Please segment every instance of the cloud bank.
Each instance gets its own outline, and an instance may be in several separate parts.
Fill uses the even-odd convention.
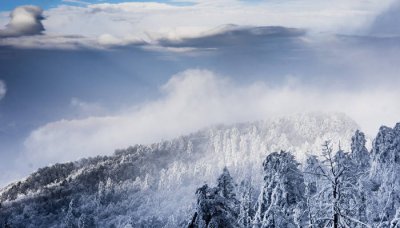
[[[263,119],[296,113],[320,111],[329,112],[343,112],[356,120],[367,133],[374,134],[382,123],[392,125],[400,115],[400,108],[398,104],[399,91],[383,89],[354,91],[326,91],[322,88],[310,88],[288,77],[284,86],[270,86],[264,83],[256,83],[245,85],[238,85],[226,78],[210,71],[194,69],[185,71],[174,76],[164,85],[160,88],[163,94],[161,98],[128,109],[112,115],[97,117],[90,117],[82,119],[64,120],[49,123],[33,131],[25,141],[26,151],[23,158],[36,166],[57,162],[73,160],[83,157],[110,154],[117,148],[123,148],[138,143],[145,144],[186,134],[208,126],[221,123],[225,124]]]
[[[41,8],[34,6],[21,6],[16,8],[11,12],[10,17],[10,22],[6,25],[5,29],[0,30],[0,37],[16,37],[41,34],[44,30],[44,25],[43,27],[42,21],[44,18],[42,14],[43,10]]]
[[[176,39],[172,39],[162,38],[157,41],[159,45],[169,47],[182,47],[205,48],[217,48],[229,46],[250,46],[257,45],[273,41],[275,39],[284,39],[297,38],[305,35],[305,31],[300,29],[281,27],[283,26],[272,26],[248,27],[233,25],[228,25],[212,30],[207,33],[201,34],[196,37],[192,37]]]
[[[372,1],[346,0],[336,0],[334,5],[328,1],[311,0],[289,1],[267,1],[253,2],[230,0],[220,1],[196,1],[191,4],[183,4],[147,2],[130,2],[113,4],[109,3],[76,5],[61,5],[45,11],[46,19],[43,23],[46,29],[46,42],[40,42],[39,38],[28,38],[10,39],[1,42],[0,44],[27,47],[48,47],[48,42],[50,47],[68,48],[74,43],[76,48],[80,46],[91,47],[105,47],[146,43],[152,45],[157,45],[159,41],[169,41],[169,45],[175,40],[195,42],[195,37],[200,37],[221,25],[234,24],[252,27],[275,26],[302,28],[318,33],[348,33],[353,34],[358,32],[374,20],[375,16],[391,4],[394,0]],[[12,14],[12,20],[3,32],[3,36],[16,36],[38,34],[44,30],[41,20],[41,9],[30,6],[16,8]],[[75,3],[84,1],[64,1],[65,4],[71,2]],[[82,37],[77,40],[76,33]],[[72,35],[75,39],[70,39]]]

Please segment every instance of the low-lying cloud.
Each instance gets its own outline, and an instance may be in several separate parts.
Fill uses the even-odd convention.
[[[123,148],[138,143],[145,144],[175,137],[195,131],[208,126],[221,123],[225,124],[264,119],[301,112],[312,112],[316,111],[331,112],[343,112],[356,120],[367,133],[374,134],[381,124],[392,125],[399,120],[400,112],[398,101],[400,93],[396,90],[377,89],[373,90],[335,91],[323,91],[323,88],[310,88],[288,77],[286,85],[273,87],[263,83],[256,83],[245,85],[238,85],[226,78],[209,71],[195,69],[185,71],[172,77],[161,89],[163,96],[153,101],[129,109],[113,115],[70,120],[62,120],[49,123],[33,131],[25,141],[26,152],[23,157],[36,166],[51,163],[78,159],[83,157],[110,154],[117,148]]]
[[[10,17],[10,21],[4,29],[0,30],[0,37],[16,37],[32,35],[36,35],[40,34],[45,30],[42,21],[44,18],[42,14],[43,10],[37,6],[33,6],[27,5],[29,6],[21,6],[16,8],[11,12]]]

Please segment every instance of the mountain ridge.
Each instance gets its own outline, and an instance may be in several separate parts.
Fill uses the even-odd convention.
[[[147,145],[138,145],[122,150],[116,150],[113,156],[101,156],[45,167],[32,174],[23,181],[11,184],[0,191],[0,201],[11,219],[19,220],[14,211],[23,211],[27,208],[48,208],[43,211],[52,216],[35,213],[20,221],[31,221],[31,216],[38,216],[34,221],[40,221],[48,226],[58,226],[57,222],[64,216],[71,203],[75,202],[84,211],[76,214],[88,213],[98,210],[114,211],[118,218],[109,218],[101,212],[103,218],[95,222],[103,225],[118,224],[122,226],[136,219],[141,226],[148,223],[157,224],[154,217],[167,227],[173,227],[182,222],[193,209],[194,190],[204,182],[211,183],[225,166],[230,168],[235,179],[242,180],[251,175],[253,183],[258,184],[262,179],[261,163],[267,154],[274,151],[285,150],[292,151],[298,160],[305,159],[307,153],[316,153],[324,140],[331,139],[337,147],[339,142],[343,148],[350,148],[350,138],[358,126],[354,121],[342,114],[300,114],[269,120],[223,126],[216,126],[171,140]],[[97,205],[90,205],[82,198],[92,200]],[[50,206],[43,206],[44,202],[50,201]],[[136,208],[132,209],[133,204]]]

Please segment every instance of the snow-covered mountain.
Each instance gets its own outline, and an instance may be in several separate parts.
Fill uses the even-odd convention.
[[[213,183],[226,165],[229,169],[232,175],[238,182],[250,178],[255,186],[260,186],[262,179],[262,163],[266,156],[275,151],[283,150],[292,152],[298,161],[304,161],[307,154],[319,154],[324,140],[331,140],[335,147],[350,150],[351,137],[358,127],[354,121],[342,114],[313,114],[301,114],[251,123],[244,123],[227,126],[216,126],[182,137],[149,145],[138,145],[122,150],[118,150],[111,156],[90,158],[70,163],[58,164],[40,169],[22,181],[13,183],[0,191],[0,224],[11,224],[16,227],[57,227],[64,226],[67,220],[73,227],[83,223],[107,227],[176,227],[182,225],[192,212],[195,201],[194,191],[204,183]]]

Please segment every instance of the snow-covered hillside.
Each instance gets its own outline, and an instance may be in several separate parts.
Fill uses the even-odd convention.
[[[171,140],[149,145],[137,145],[123,150],[119,150],[112,156],[90,158],[71,163],[58,164],[40,169],[22,181],[6,186],[0,193],[1,210],[0,217],[9,224],[26,227],[58,227],[68,222],[77,225],[84,221],[106,227],[112,226],[121,227],[176,227],[182,225],[192,212],[195,201],[194,191],[204,183],[213,183],[224,167],[228,167],[233,177],[239,182],[250,178],[255,186],[261,186],[262,176],[262,163],[267,155],[275,151],[283,150],[292,152],[298,161],[305,161],[307,154],[319,154],[324,140],[331,140],[336,149],[340,145],[343,150],[350,150],[351,137],[358,127],[354,121],[342,114],[301,114],[251,123],[244,123],[228,126],[217,126]]]

